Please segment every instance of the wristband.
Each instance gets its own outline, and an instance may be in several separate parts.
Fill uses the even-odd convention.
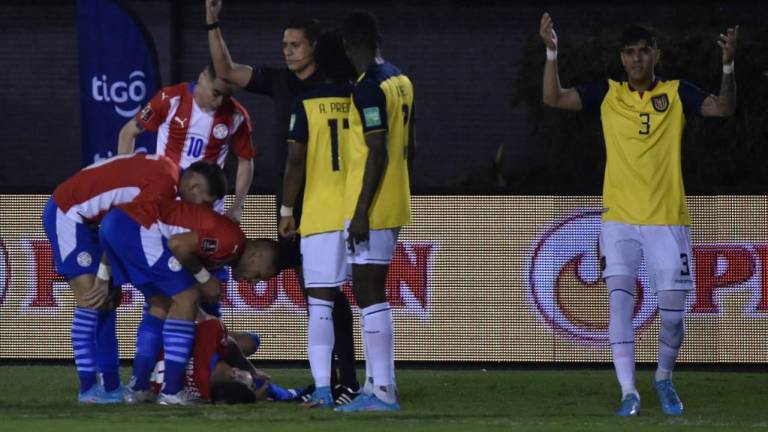
[[[728,64],[723,64],[723,74],[730,74],[734,72],[734,61],[732,61]]]
[[[209,31],[219,28],[220,26],[218,21],[208,24],[206,24],[206,29]]]
[[[556,60],[557,58],[557,49],[553,50],[549,48],[547,48],[546,51],[546,57],[548,61]]]
[[[97,272],[96,277],[104,281],[109,281],[111,277],[111,270],[110,266],[103,263],[100,263]]]
[[[292,217],[293,215],[293,207],[289,207],[284,205],[281,205],[280,212],[280,216],[283,217]]]
[[[204,268],[203,267],[200,271],[194,274],[195,279],[201,284],[203,284],[207,282],[211,279],[211,274]]]

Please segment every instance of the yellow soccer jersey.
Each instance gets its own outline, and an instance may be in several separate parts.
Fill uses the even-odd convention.
[[[387,135],[388,162],[378,190],[374,198],[369,214],[369,229],[381,229],[398,227],[410,224],[411,220],[409,174],[407,160],[410,129],[409,125],[413,120],[414,95],[412,82],[393,65],[386,63],[371,65],[355,84],[349,118],[350,130],[349,144],[343,153],[348,167],[344,204],[344,218],[350,220],[353,216],[362,187],[363,177],[368,150],[364,135],[383,130]]]
[[[345,180],[345,162],[341,155],[341,150],[348,145],[349,127],[348,115],[350,111],[352,84],[327,84],[305,94],[296,101],[290,117],[288,139],[307,145],[304,199],[299,231],[302,236],[325,232],[342,230],[344,223],[343,205]]]
[[[690,225],[690,219],[686,203],[681,164],[681,144],[686,115],[700,114],[701,104],[707,95],[685,81],[673,80],[655,82],[649,90],[642,92],[634,91],[627,82],[608,80],[577,87],[584,109],[588,111],[599,109],[602,125],[607,157],[603,189],[603,203],[606,210],[602,220],[644,225]]]

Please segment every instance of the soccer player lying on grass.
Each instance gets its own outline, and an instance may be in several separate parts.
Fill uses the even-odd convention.
[[[256,333],[228,332],[225,325],[217,318],[199,309],[195,330],[195,339],[191,357],[186,372],[184,391],[186,400],[193,402],[207,402],[231,404],[252,403],[261,400],[292,401],[298,399],[301,390],[285,389],[270,382],[269,375],[253,366],[246,358],[259,348],[260,340]],[[152,379],[152,387],[147,390],[130,393],[132,398],[125,400],[130,403],[153,402],[159,392],[164,380],[164,361],[159,356]]]
[[[110,270],[106,262],[99,264],[103,254],[97,238],[97,228],[103,217],[113,206],[137,200],[160,197],[174,199],[178,191],[184,201],[199,203],[211,203],[214,199],[209,190],[209,179],[221,174],[219,168],[199,163],[191,165],[180,177],[178,168],[170,159],[155,155],[136,154],[116,157],[98,162],[85,168],[58,186],[46,205],[43,215],[43,223],[46,235],[50,242],[57,271],[68,281],[76,301],[71,337],[76,366],[80,382],[79,403],[119,403],[123,397],[118,375],[119,363],[115,324],[116,316],[115,309],[106,305]],[[102,373],[103,385],[97,385],[97,372]]]
[[[193,346],[194,324],[200,297],[218,297],[221,281],[209,273],[227,265],[231,266],[234,278],[246,280],[268,279],[276,275],[278,255],[276,243],[268,239],[246,239],[239,225],[230,219],[217,213],[209,206],[169,200],[155,200],[128,204],[114,209],[105,216],[99,231],[101,243],[112,264],[115,284],[131,283],[144,295],[150,306],[139,326],[131,392],[149,389],[148,376],[154,365],[161,347],[164,351],[165,385],[158,398],[158,403],[165,405],[189,404],[182,392],[184,373]],[[222,175],[214,190],[217,198],[223,198],[226,182]],[[165,310],[161,301],[163,297],[170,299]]]

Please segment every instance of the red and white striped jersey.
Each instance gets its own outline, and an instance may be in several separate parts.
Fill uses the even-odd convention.
[[[145,228],[150,229],[157,228],[164,238],[169,238],[173,235],[192,231],[198,235],[198,243],[195,253],[207,268],[212,269],[233,262],[242,254],[245,244],[245,236],[239,225],[230,219],[216,212],[209,206],[202,204],[195,204],[177,200],[160,199],[130,203],[119,207],[129,216]],[[147,245],[144,245],[146,252],[160,257],[163,251],[147,251]]]
[[[116,205],[127,203],[135,200],[161,198],[174,199],[177,193],[177,187],[179,180],[179,168],[170,158],[159,155],[138,154],[120,155],[97,162],[83,169],[59,185],[53,193],[54,202],[67,217],[79,223],[98,224],[106,212]]]
[[[247,111],[238,101],[231,97],[213,114],[203,111],[194,100],[193,94],[195,82],[179,84],[164,88],[155,95],[150,101],[135,117],[138,124],[143,128],[157,133],[157,153],[168,156],[184,170],[194,162],[205,160],[223,166],[230,147],[237,157],[251,159],[256,155],[251,142],[252,127]]]

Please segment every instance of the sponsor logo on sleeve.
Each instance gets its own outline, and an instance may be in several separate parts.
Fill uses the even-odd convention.
[[[150,104],[147,104],[142,110],[140,114],[140,117],[143,122],[147,122],[153,117],[154,113],[152,109]]]
[[[218,248],[218,239],[204,238],[202,241],[202,251],[205,253],[210,253],[215,252]]]
[[[372,127],[381,126],[382,124],[380,111],[378,107],[371,107],[363,109],[364,119],[366,127],[370,128]]]
[[[296,115],[294,114],[293,113],[290,117],[289,127],[289,131],[293,132],[295,125],[296,119]]]

